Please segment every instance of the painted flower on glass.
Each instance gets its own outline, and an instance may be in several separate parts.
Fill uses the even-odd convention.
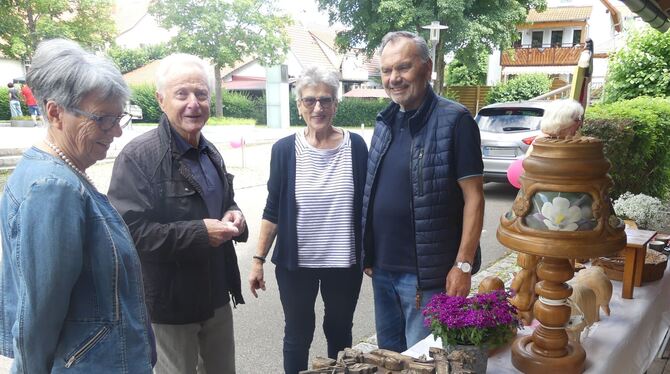
[[[578,226],[577,222],[582,219],[582,212],[579,206],[570,206],[570,201],[563,197],[558,196],[553,199],[552,202],[545,202],[541,209],[541,214],[545,217],[543,221],[548,229],[556,231],[573,231],[577,230]]]

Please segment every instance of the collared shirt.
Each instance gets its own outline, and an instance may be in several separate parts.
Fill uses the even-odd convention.
[[[224,189],[220,175],[208,155],[209,148],[201,133],[201,138],[197,148],[191,145],[171,127],[170,128],[176,145],[177,151],[181,156],[181,160],[191,172],[194,178],[200,186],[203,192],[203,197],[209,213],[209,218],[220,219],[223,217],[223,197]]]

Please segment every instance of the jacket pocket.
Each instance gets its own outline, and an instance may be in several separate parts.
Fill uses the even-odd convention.
[[[109,326],[103,326],[65,357],[65,368],[69,368],[78,362],[109,334],[111,327]]]
[[[193,204],[193,199],[197,192],[192,186],[185,181],[168,181],[161,184],[159,190],[163,192],[164,200],[163,212],[168,212],[174,218],[171,220],[181,220],[190,219],[189,215],[192,214]]]

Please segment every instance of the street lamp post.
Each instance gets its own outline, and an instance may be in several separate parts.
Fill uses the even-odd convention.
[[[431,82],[435,83],[434,82],[437,76],[436,71],[436,48],[439,41],[440,35],[440,30],[448,28],[446,25],[441,25],[439,21],[432,21],[430,25],[422,26],[422,28],[430,30],[430,39],[432,47],[432,53],[433,69],[431,75]]]

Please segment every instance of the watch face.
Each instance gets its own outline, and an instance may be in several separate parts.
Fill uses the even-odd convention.
[[[461,262],[458,267],[462,270],[462,271],[467,273],[471,271],[471,267],[472,268],[470,264],[466,262]]]

